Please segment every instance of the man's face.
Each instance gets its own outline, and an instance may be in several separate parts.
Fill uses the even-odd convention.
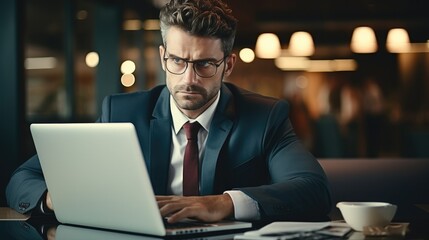
[[[224,76],[229,76],[235,62],[235,55],[228,56],[224,56],[220,39],[193,36],[176,27],[171,27],[168,31],[166,37],[166,48],[160,45],[160,54],[163,69],[166,71],[166,84],[178,108],[186,115],[191,118],[196,118],[213,103],[220,89],[222,81]],[[202,61],[198,63],[187,63],[188,67],[182,74],[174,74],[167,70],[164,58],[168,58],[174,63],[188,61]],[[193,64],[203,65],[208,62],[215,63],[219,65],[215,74],[210,77],[202,77],[194,70],[199,67]],[[228,57],[223,61],[224,57]]]

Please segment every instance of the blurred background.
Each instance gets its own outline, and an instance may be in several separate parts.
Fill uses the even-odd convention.
[[[335,0],[319,1],[297,0],[228,0],[228,4],[239,21],[234,52],[239,56],[234,72],[227,80],[246,89],[270,96],[288,100],[291,106],[290,117],[297,133],[309,150],[318,158],[427,158],[429,154],[429,41],[429,2],[421,0],[391,1],[362,0],[354,1]],[[1,173],[0,190],[4,188],[14,168],[35,153],[28,125],[34,122],[92,122],[97,119],[103,97],[113,93],[145,90],[164,83],[165,76],[160,66],[158,48],[161,43],[158,18],[159,7],[165,4],[164,0],[3,0],[0,4],[0,105]],[[5,206],[3,190],[0,204]]]

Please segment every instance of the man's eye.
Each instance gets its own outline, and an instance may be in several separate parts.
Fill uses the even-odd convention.
[[[209,67],[214,65],[213,62],[209,61],[199,61],[195,63],[198,67],[203,67],[201,68],[205,67]]]
[[[171,61],[174,63],[179,65],[184,64],[184,60],[180,58],[171,58]]]

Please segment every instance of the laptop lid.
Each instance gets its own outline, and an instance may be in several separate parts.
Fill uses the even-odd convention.
[[[51,196],[57,220],[63,223],[147,234],[159,236],[196,233],[246,228],[251,227],[251,223],[237,222],[224,222],[213,224],[204,224],[203,227],[166,229],[158,208],[136,132],[133,123],[69,123],[67,124],[31,124],[31,131],[49,192]]]

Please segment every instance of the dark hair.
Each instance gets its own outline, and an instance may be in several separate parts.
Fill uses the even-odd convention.
[[[166,44],[166,36],[168,29],[172,26],[178,27],[192,35],[204,37],[212,37],[221,39],[224,55],[229,55],[232,51],[235,37],[237,21],[232,15],[232,10],[224,3],[220,0],[172,0],[160,10],[160,20],[161,32],[164,45]]]

